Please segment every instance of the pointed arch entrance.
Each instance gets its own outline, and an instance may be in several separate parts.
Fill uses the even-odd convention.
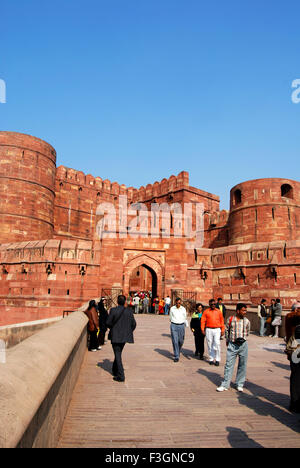
[[[146,279],[146,283],[143,284],[147,286],[151,283],[152,297],[158,296],[163,298],[164,292],[164,287],[163,283],[164,271],[163,267],[159,261],[145,254],[140,254],[129,260],[124,266],[124,279],[123,290],[127,295],[131,290],[132,285],[138,288],[138,285],[143,285],[142,281],[132,281],[133,278],[139,271],[141,275],[141,272],[145,269],[147,273],[146,278],[142,277],[142,280]],[[145,288],[140,288],[143,290]]]
[[[157,297],[157,275],[155,271],[146,264],[143,264],[132,271],[129,281],[129,293],[135,293],[139,291],[152,291],[152,297]]]

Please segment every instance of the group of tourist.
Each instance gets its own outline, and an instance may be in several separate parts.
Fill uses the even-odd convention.
[[[112,369],[114,380],[121,382],[125,382],[124,370],[122,360],[122,354],[125,344],[134,342],[133,333],[135,329],[136,325],[132,309],[126,305],[126,296],[120,295],[117,300],[118,306],[111,309],[109,314],[106,305],[106,299],[102,297],[98,305],[95,300],[91,300],[85,313],[88,318],[88,323],[87,327],[88,333],[88,348],[90,352],[96,352],[101,349],[105,342],[106,331],[110,328],[108,338],[111,342],[115,357]]]
[[[207,344],[209,365],[219,366],[221,359],[221,339],[225,336],[227,350],[223,381],[217,388],[218,393],[229,390],[237,358],[238,364],[235,384],[238,391],[242,393],[246,377],[248,354],[248,337],[250,333],[250,321],[246,318],[247,310],[247,305],[239,302],[236,307],[236,313],[225,321],[226,308],[221,298],[209,300],[209,307],[205,309],[202,303],[197,303],[189,325],[188,321],[187,312],[180,298],[177,298],[174,306],[169,308],[170,316],[170,327],[175,363],[179,362],[181,352],[184,342],[186,327],[190,326],[195,338],[195,355],[204,360],[204,354],[205,338]],[[114,380],[124,383],[125,377],[122,361],[122,352],[126,343],[134,343],[133,335],[136,325],[132,308],[126,306],[126,297],[121,294],[118,298],[118,306],[107,312],[104,297],[97,306],[96,301],[91,301],[86,312],[89,320],[88,326],[89,336],[89,351],[97,351],[104,344],[106,330],[111,329],[108,337],[111,341],[115,357],[112,369]],[[286,317],[286,351],[291,367],[290,391],[291,395],[290,411],[300,413],[300,301],[292,305],[292,311]],[[269,323],[272,336],[277,337],[281,319],[282,309],[279,299],[272,300],[268,310],[264,298],[258,308],[258,315],[261,321],[260,335],[265,336],[265,327],[268,323],[267,319],[272,318]]]
[[[271,303],[268,307],[266,299],[262,299],[260,304],[258,306],[258,316],[260,320],[260,337],[267,336],[277,338],[279,337],[279,328],[282,323],[282,306],[279,298],[271,300]]]
[[[142,291],[131,294],[130,293],[127,299],[127,303],[128,307],[132,309],[135,314],[143,313],[147,313],[151,312],[151,306],[152,292],[150,291]]]
[[[168,315],[170,310],[171,304],[171,300],[170,295],[163,299],[157,296],[152,299],[152,291],[141,291],[129,295],[127,299],[127,303],[130,308],[132,308],[135,314],[141,314],[141,313],[145,314],[152,313],[160,315]]]
[[[190,326],[195,338],[195,355],[204,360],[204,343],[206,337],[210,365],[219,366],[221,357],[220,341],[223,335],[225,336],[227,351],[224,373],[224,378],[221,384],[217,389],[218,392],[223,392],[228,390],[230,386],[236,361],[238,358],[238,365],[236,377],[236,387],[239,392],[243,392],[246,375],[248,355],[248,337],[250,333],[250,322],[246,317],[247,305],[242,303],[236,305],[236,314],[224,321],[226,310],[220,297],[217,302],[213,298],[209,302],[209,308],[205,310],[202,304],[198,303],[191,319]],[[286,353],[290,362],[291,371],[290,384],[290,411],[300,413],[300,301],[293,304],[291,313],[287,314],[285,323],[286,333],[285,339],[286,343]],[[170,317],[171,325],[171,332],[174,354],[174,362],[178,362],[181,348],[184,342],[185,326],[187,326],[187,316],[185,308],[181,305],[181,301],[178,297],[175,305],[171,309]],[[258,308],[258,314],[261,321],[260,335],[265,336],[265,325],[269,325],[269,336],[278,337],[279,328],[281,324],[282,309],[280,299],[272,300],[268,311],[264,298]]]
[[[227,350],[224,379],[222,383],[216,390],[220,392],[228,390],[232,377],[236,360],[238,357],[239,361],[236,380],[236,384],[238,391],[242,392],[246,377],[248,350],[247,338],[250,332],[250,321],[245,317],[248,307],[244,304],[238,304],[236,310],[236,315],[227,319],[226,326],[224,319],[226,312],[226,308],[223,304],[221,297],[217,302],[212,298],[209,302],[209,308],[205,309],[201,303],[196,304],[196,309],[191,318],[190,326],[195,338],[195,355],[204,360],[204,343],[206,338],[210,366],[211,365],[219,366],[221,359],[221,338],[225,335]],[[181,304],[181,299],[177,298],[175,305],[171,309],[170,317],[171,325],[171,332],[174,354],[174,362],[178,362],[180,353],[184,340],[185,326],[188,326],[186,310]]]

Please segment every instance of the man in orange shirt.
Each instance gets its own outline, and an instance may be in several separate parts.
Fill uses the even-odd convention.
[[[210,365],[214,365],[219,366],[220,361],[221,357],[221,351],[220,340],[223,335],[225,330],[224,319],[223,315],[220,309],[216,308],[216,303],[214,299],[209,300],[209,308],[204,311],[201,321],[201,328],[202,332],[206,337],[208,349],[209,357],[209,361]]]

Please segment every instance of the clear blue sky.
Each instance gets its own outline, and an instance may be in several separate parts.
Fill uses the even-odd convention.
[[[237,183],[254,178],[269,177],[299,178],[300,132],[300,106],[291,102],[291,82],[300,77],[300,1],[256,0],[84,0],[1,0],[1,35],[0,76],[7,83],[7,104],[0,104],[0,129],[32,134],[46,140],[57,149],[58,163],[121,183],[138,187],[186,170],[190,172],[191,185],[220,195],[222,208],[228,208],[229,189]]]

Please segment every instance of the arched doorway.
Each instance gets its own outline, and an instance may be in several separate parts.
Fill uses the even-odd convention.
[[[130,292],[130,287],[134,286],[134,285],[138,286],[138,281],[133,282],[134,275],[139,271],[142,279],[146,280],[146,284],[150,285],[150,289],[152,292],[153,296],[164,297],[164,270],[163,266],[157,259],[153,258],[146,254],[139,254],[132,258],[124,265],[123,284],[123,290],[126,295]],[[147,273],[144,273],[144,269],[146,269]],[[140,277],[136,275],[135,279]]]
[[[151,291],[153,298],[157,296],[157,274],[152,268],[145,264],[142,264],[134,269],[131,274],[129,280],[129,293],[134,293],[144,291],[142,292],[147,292]]]

